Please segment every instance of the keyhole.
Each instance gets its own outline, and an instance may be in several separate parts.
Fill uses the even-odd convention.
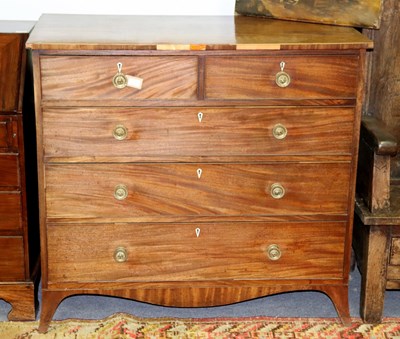
[[[202,169],[200,168],[198,169],[197,170],[197,175],[199,179],[201,178],[202,174]]]
[[[200,235],[201,229],[199,228],[197,228],[195,229],[196,237],[199,237]]]

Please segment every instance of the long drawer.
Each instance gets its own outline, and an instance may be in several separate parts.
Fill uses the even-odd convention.
[[[164,224],[72,224],[50,224],[47,229],[48,266],[49,282],[138,281],[187,281],[237,279],[342,279],[346,227],[344,223],[250,223],[180,224]]]
[[[270,98],[281,99],[312,99],[347,98],[355,98],[356,94],[358,78],[357,73],[353,71],[359,67],[359,59],[357,55],[309,55],[305,56],[246,56],[236,57],[223,56],[207,57],[205,68],[205,99],[266,99]],[[282,87],[277,84],[280,72],[284,72],[291,78],[287,86]],[[288,78],[283,76],[284,80]]]
[[[21,205],[21,194],[18,192],[13,193],[3,192],[0,191],[0,231],[20,231],[22,226]]]
[[[272,163],[262,164],[258,163],[246,164],[170,164],[49,164],[45,166],[47,218],[111,218],[116,221],[122,220],[140,221],[140,217],[154,217],[155,222],[159,216],[223,216],[278,215],[347,214],[350,170],[350,163]]]
[[[207,108],[203,107],[173,108],[124,108],[48,108],[43,111],[44,156],[73,157],[142,156],[146,157],[169,156],[184,156],[277,155],[351,154],[352,149],[352,140],[354,109],[350,108],[315,107],[297,108],[249,108]]]
[[[16,237],[0,237],[0,279],[3,281],[10,281],[23,280],[25,279],[24,248],[23,238],[15,236]]]
[[[43,101],[51,100],[64,102],[69,101],[94,101],[99,100],[105,102],[109,100],[116,100],[127,103],[131,100],[178,100],[197,99],[198,77],[198,59],[194,56],[181,56],[177,57],[171,56],[85,56],[42,56],[40,60],[41,64],[41,75],[42,97]],[[118,72],[118,63],[122,65],[121,72],[125,75],[129,75],[143,79],[142,89],[128,87],[122,88],[116,88],[113,84],[113,78]]]

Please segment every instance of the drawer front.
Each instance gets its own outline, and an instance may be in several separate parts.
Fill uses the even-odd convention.
[[[48,268],[49,282],[70,281],[88,282],[97,281],[186,281],[236,279],[331,279],[341,279],[342,275],[346,228],[344,223],[275,223],[271,224],[261,223],[171,224],[106,224],[72,225],[54,224],[48,226]],[[275,259],[280,256],[279,260],[271,260],[269,256]]]
[[[130,219],[139,222],[141,217],[154,217],[155,222],[159,216],[207,216],[292,215],[308,215],[316,213],[347,214],[350,168],[349,163],[271,163],[269,164],[109,164],[46,165],[46,198],[47,214],[49,218],[111,218],[116,221]],[[282,199],[277,195],[285,190]],[[274,198],[271,193],[273,189]]]
[[[0,192],[0,231],[12,231],[21,230],[22,223],[21,214],[21,195],[18,193],[8,193]]]
[[[17,187],[20,185],[18,167],[18,160],[17,155],[0,155],[0,191],[6,187]]]
[[[49,108],[44,110],[43,119],[45,156],[84,157],[136,156],[151,157],[175,156],[262,155],[337,154],[350,154],[352,150],[352,137],[354,112],[351,108],[205,108],[191,107],[187,108],[67,108]]]
[[[122,102],[128,102],[132,100],[184,100],[197,98],[198,66],[197,57],[188,57],[182,56],[178,57],[136,56],[129,57],[125,56],[41,56],[42,101],[54,100],[62,102],[73,101],[101,101],[108,105],[107,100],[116,100]],[[142,90],[129,87],[118,89],[113,84],[113,79],[118,71],[117,63],[122,63],[122,74],[143,78]]]
[[[22,237],[0,237],[0,281],[7,281],[24,280],[25,276],[23,241]]]
[[[12,116],[8,116],[2,115],[4,116],[0,116],[0,152],[6,152],[14,150],[12,149],[17,149],[18,145],[18,132],[17,134],[18,128],[17,121]]]
[[[394,237],[391,239],[390,258],[389,263],[392,265],[400,265],[400,237]]]
[[[319,99],[342,98],[356,98],[356,93],[358,76],[356,71],[359,67],[359,58],[355,55],[309,55],[307,56],[284,56],[260,57],[252,56],[230,57],[210,57],[206,58],[205,79],[205,98],[210,99]],[[290,76],[290,84],[286,87],[278,86],[276,80],[277,73],[281,72],[281,62],[285,63],[283,71]]]

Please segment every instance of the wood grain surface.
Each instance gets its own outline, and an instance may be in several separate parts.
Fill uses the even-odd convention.
[[[363,82],[365,48],[372,47],[372,42],[354,29],[247,17],[144,17],[116,16],[43,15],[26,45],[33,50],[37,111],[40,202],[42,239],[43,297],[40,331],[46,330],[59,302],[66,296],[78,293],[92,293],[126,297],[169,306],[214,306],[286,291],[316,289],[330,295],[344,323],[349,321],[348,288],[356,162]],[[115,88],[112,81],[120,61],[122,73],[143,78],[143,89]],[[275,261],[268,260],[268,247],[275,244],[282,249],[281,258]],[[114,259],[114,251],[121,246],[127,250],[128,260],[119,264]],[[276,81],[278,72],[287,72],[291,79],[290,85],[281,88]],[[273,128],[279,124],[287,129],[286,138],[278,139],[273,135]],[[276,199],[270,194],[275,185],[285,193]]]
[[[246,49],[251,50],[270,49],[274,50],[285,49],[328,49],[361,48],[372,47],[372,42],[364,36],[352,28],[327,26],[239,16],[136,16],[88,15],[65,15],[43,14],[33,30],[26,46],[33,49],[68,50],[170,50],[219,50]]]
[[[354,27],[361,27],[380,28],[382,5],[382,0],[236,0],[235,8],[236,12],[240,14],[299,21],[315,22],[334,25],[340,25]]]
[[[99,220],[110,219],[116,221],[141,221],[141,217],[151,217],[155,222],[158,218],[177,215],[194,216],[229,216],[233,217],[257,215],[309,215],[321,213],[332,214],[347,214],[350,167],[348,163],[317,163],[313,164],[301,163],[239,164],[173,164],[106,164],[46,165],[46,197],[47,217],[52,219]],[[287,194],[281,199],[273,199],[270,194],[271,186],[275,183],[281,183]],[[115,187],[120,184],[125,185],[128,191],[128,197],[120,202],[114,198]],[[199,179],[197,171],[200,167],[202,174]]]
[[[63,158],[69,161],[78,161],[83,157],[100,159],[111,162],[117,157],[126,160],[142,157],[152,161],[173,157],[210,156],[228,157],[237,156],[284,155],[297,157],[301,155],[350,155],[352,147],[350,137],[353,131],[354,110],[350,108],[328,107],[303,107],[299,108],[275,107],[224,107],[212,108],[208,107],[134,108],[82,108],[47,108],[43,111],[44,143],[44,154],[46,158],[51,157]],[[286,128],[287,136],[283,139],[275,139],[273,132],[278,123]],[[112,135],[117,126],[123,126],[126,130],[126,138],[118,140]],[[325,139],[329,139],[329,143],[320,142]],[[202,117],[199,122],[199,113]]]

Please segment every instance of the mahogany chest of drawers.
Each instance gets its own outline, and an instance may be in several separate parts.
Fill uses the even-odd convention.
[[[119,296],[162,305],[191,307],[221,305],[292,290],[319,290],[330,296],[344,322],[349,318],[347,294],[351,242],[355,173],[366,48],[372,43],[354,29],[241,17],[159,17],[43,15],[26,45],[33,50],[36,96],[42,242],[43,300],[40,330],[45,331],[59,302],[69,295],[85,293]]]
[[[35,128],[32,90],[33,85],[31,72],[27,71],[27,57],[25,51],[25,43],[33,26],[34,22],[24,21],[0,21],[0,298],[11,304],[12,309],[8,315],[9,320],[34,320],[36,316],[35,308],[36,304],[36,296],[35,291],[39,270],[39,236],[37,212],[37,188],[35,188],[36,177],[35,148]]]

